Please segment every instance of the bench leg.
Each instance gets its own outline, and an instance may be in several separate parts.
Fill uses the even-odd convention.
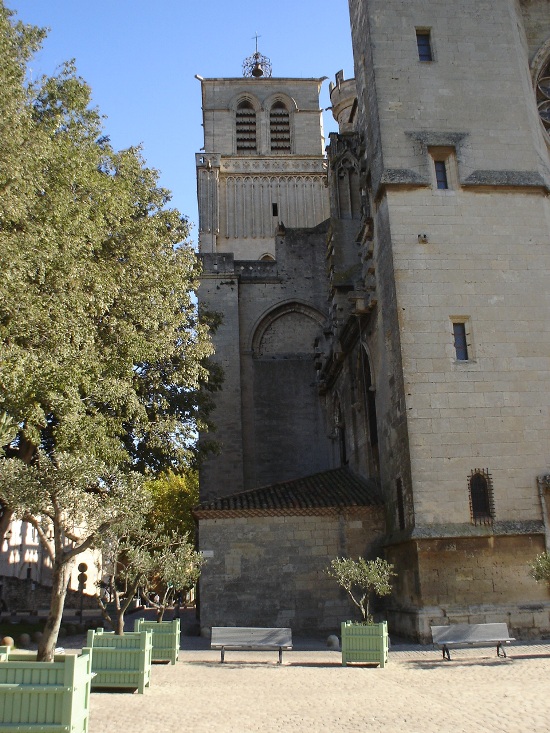
[[[223,646],[221,649],[221,656],[220,663],[223,663],[224,661],[225,649]]]
[[[505,659],[507,656],[504,647],[503,648],[502,643],[498,643],[497,646],[497,656],[503,656]],[[502,651],[502,655],[501,653]]]
[[[279,647],[278,653],[279,652],[278,664],[282,664],[282,647]]]
[[[443,645],[442,650],[443,659],[447,659],[447,660],[451,661],[449,650],[447,646],[448,645]]]

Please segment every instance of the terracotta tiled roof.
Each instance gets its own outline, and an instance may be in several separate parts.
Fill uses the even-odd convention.
[[[295,514],[325,514],[356,507],[381,506],[382,501],[376,480],[361,477],[344,467],[323,472],[296,479],[230,495],[202,503],[194,509],[193,514],[198,518],[214,518],[220,516],[249,516]]]

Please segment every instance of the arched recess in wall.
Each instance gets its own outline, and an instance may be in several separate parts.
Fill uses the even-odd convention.
[[[357,368],[357,375],[365,411],[365,428],[367,432],[368,440],[373,464],[372,468],[377,474],[379,471],[378,438],[377,421],[375,380],[370,358],[365,344],[360,344]]]
[[[312,306],[301,302],[294,301],[280,304],[263,315],[254,326],[250,346],[254,358],[274,358],[285,355],[291,355],[296,357],[315,354],[315,341],[319,336],[327,317]]]
[[[361,199],[359,181],[359,162],[348,151],[335,166],[337,203],[339,218],[344,219],[358,219],[361,215]]]
[[[548,145],[550,145],[550,39],[548,39],[540,48],[534,57],[531,66],[531,72],[539,115],[545,134],[545,138]]]
[[[326,423],[318,393],[317,374],[315,367],[315,341],[321,334],[327,316],[306,303],[293,301],[278,304],[264,313],[251,330],[249,345],[252,357],[250,361],[243,408],[246,412],[248,429],[247,439],[254,450],[253,483],[259,487],[327,470],[330,466],[330,446],[326,428]]]
[[[346,429],[345,416],[342,409],[339,396],[337,395],[334,400],[333,409],[333,420],[335,431],[335,437],[337,442],[339,454],[339,465],[344,466],[348,464],[347,446],[346,439]]]

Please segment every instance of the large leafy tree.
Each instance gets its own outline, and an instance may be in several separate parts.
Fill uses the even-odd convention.
[[[199,480],[197,468],[191,467],[178,475],[171,471],[160,475],[154,479],[146,482],[145,487],[152,500],[151,508],[147,521],[150,529],[155,530],[161,527],[168,533],[178,536],[187,535],[190,542],[194,544],[196,531],[195,521],[192,515],[192,510],[199,502]]]
[[[19,23],[0,0],[0,367],[0,412],[14,429],[0,462],[0,497],[4,526],[14,513],[43,529],[45,521],[53,525],[54,541],[50,547],[54,576],[52,611],[38,657],[51,658],[60,620],[69,569],[78,553],[95,543],[103,531],[132,509],[132,499],[141,495],[139,475],[170,469],[178,471],[194,459],[193,440],[202,418],[196,390],[209,379],[206,360],[212,349],[204,326],[198,323],[190,292],[195,288],[196,259],[188,240],[188,221],[176,210],[168,207],[169,193],[158,185],[158,173],[145,165],[139,147],[116,152],[103,134],[100,114],[90,106],[90,90],[69,62],[54,76],[27,83],[27,63],[44,38],[44,31]]]

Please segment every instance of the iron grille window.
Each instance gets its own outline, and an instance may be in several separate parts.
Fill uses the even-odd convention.
[[[443,159],[434,161],[436,180],[437,189],[449,189],[447,174],[446,163]]]
[[[256,113],[251,103],[247,101],[243,101],[238,106],[236,113],[236,147],[238,153],[256,153]]]
[[[456,355],[456,359],[462,361],[467,361],[469,357],[468,354],[467,338],[466,333],[466,326],[464,322],[455,322],[453,325],[454,343]]]
[[[431,42],[430,31],[418,31],[417,29],[416,34],[419,59],[422,62],[429,62],[433,60],[432,50],[431,46]]]
[[[271,151],[274,152],[291,153],[290,127],[290,118],[289,113],[285,106],[282,102],[275,102],[270,111],[270,129]]]
[[[485,524],[492,523],[494,516],[493,493],[492,480],[490,475],[488,469],[474,469],[469,478],[469,492],[471,516],[473,524]]]

